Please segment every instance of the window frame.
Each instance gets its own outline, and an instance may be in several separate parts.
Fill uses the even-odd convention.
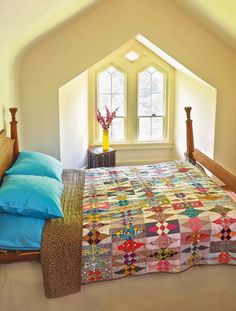
[[[124,118],[124,140],[120,141],[113,141],[115,142],[110,141],[110,145],[117,144],[122,144],[126,143],[127,139],[127,118],[128,120],[127,111],[128,97],[127,86],[128,80],[127,76],[127,72],[126,72],[116,64],[112,63],[107,63],[107,64],[98,69],[95,73],[96,84],[95,89],[95,105],[94,103],[95,109],[95,120],[96,118],[96,112],[98,108],[97,102],[98,104],[99,79],[99,75],[103,72],[110,67],[114,67],[116,69],[124,75],[124,117],[121,118]],[[97,122],[96,121],[95,130],[95,144],[100,144],[103,142],[99,140],[99,128],[102,126]]]
[[[126,96],[125,125],[125,140],[121,142],[110,143],[111,147],[120,150],[162,149],[166,149],[173,148],[174,126],[174,111],[175,89],[175,68],[149,49],[138,42],[133,40],[132,43],[121,48],[106,57],[94,65],[88,72],[88,81],[89,121],[89,146],[100,146],[102,143],[97,141],[98,135],[99,124],[96,119],[97,87],[97,74],[103,71],[110,66],[114,67],[125,75],[125,92]],[[151,66],[152,66],[165,75],[165,116],[163,132],[164,139],[161,141],[138,141],[138,73]],[[129,62],[124,56],[129,50],[134,50],[139,53],[141,57],[134,63]],[[137,64],[136,70],[132,71],[133,66]],[[130,96],[130,92],[132,92],[132,96]],[[130,123],[136,123],[133,125]]]
[[[137,97],[136,101],[137,111],[137,117],[136,115],[137,120],[136,139],[137,143],[162,143],[168,140],[167,137],[168,132],[167,131],[167,125],[168,119],[166,116],[168,112],[168,105],[169,105],[167,96],[168,78],[168,72],[154,62],[153,62],[140,69],[137,73],[137,78],[136,76],[137,84]],[[155,68],[158,72],[161,72],[164,76],[164,88],[163,93],[164,97],[163,101],[164,103],[163,116],[163,139],[159,140],[140,140],[139,137],[139,119],[140,117],[138,112],[139,106],[139,83],[140,73],[144,72],[151,67]],[[153,117],[151,116],[146,116],[149,117]]]

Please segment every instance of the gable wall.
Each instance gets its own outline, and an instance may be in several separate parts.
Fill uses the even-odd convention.
[[[34,44],[25,54],[20,65],[19,88],[21,113],[22,137],[23,147],[38,150],[59,157],[60,152],[59,133],[59,118],[58,89],[64,84],[135,36],[140,33],[210,84],[217,89],[216,125],[214,159],[236,174],[236,146],[235,142],[236,128],[236,94],[235,90],[236,72],[236,53],[202,25],[177,6],[173,1],[159,0],[148,0],[144,1],[138,0],[104,0],[94,9],[89,10],[66,24]]]

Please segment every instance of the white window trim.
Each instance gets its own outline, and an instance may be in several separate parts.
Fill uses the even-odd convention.
[[[121,68],[116,64],[112,63],[108,63],[100,68],[95,73],[94,79],[95,79],[95,98],[94,110],[95,112],[95,120],[96,118],[96,112],[97,108],[98,108],[96,104],[98,101],[98,78],[99,74],[106,70],[107,68],[112,67],[113,67],[119,71],[124,74],[124,135],[126,139],[127,135],[127,104],[128,100],[127,95],[127,73]],[[100,125],[99,122],[98,123],[96,119],[95,132],[95,137],[94,142],[96,145],[99,141],[99,129]],[[122,140],[121,143],[125,143],[125,139],[123,142]]]
[[[111,144],[109,145],[117,150],[141,150],[145,149],[149,150],[158,149],[172,149],[174,146],[174,144],[166,141],[161,141],[163,142],[156,142],[150,143],[152,142],[146,142],[148,143],[143,142],[131,144],[127,143]],[[95,144],[92,146],[97,147],[101,146],[101,144]]]
[[[136,117],[136,137],[138,133],[137,97],[138,93],[138,73],[144,70],[150,66],[154,67],[165,74],[165,82],[166,88],[165,92],[166,100],[166,105],[165,118],[167,118],[167,122],[165,122],[164,131],[164,140],[158,141],[138,141],[138,137],[129,141],[114,143],[110,142],[111,147],[120,150],[162,149],[164,148],[168,149],[173,147],[173,142],[174,120],[173,116],[174,110],[174,101],[175,73],[175,69],[158,56],[145,47],[140,44],[142,48],[134,46],[134,49],[141,54],[144,51],[150,53],[151,62],[140,68],[136,73],[136,94],[135,103],[136,107],[135,111]],[[126,96],[125,123],[125,137],[127,137],[129,129],[128,126],[129,109],[128,105],[129,97],[128,93],[129,89],[127,74],[124,68],[112,60],[114,55],[109,56],[97,64],[90,70],[88,75],[89,83],[89,131],[90,129],[89,138],[89,146],[98,146],[102,144],[97,142],[97,137],[99,126],[100,126],[96,119],[96,115],[97,83],[98,79],[97,78],[98,73],[103,71],[110,66],[117,68],[120,71],[125,74],[126,87],[125,92]],[[127,52],[130,48],[126,48]]]
[[[154,64],[154,62],[147,65],[143,68],[137,72],[137,79],[136,77],[137,83],[137,98],[136,102],[137,108],[137,114],[136,118],[139,119],[138,112],[138,104],[139,84],[139,74],[143,72],[150,67],[154,67],[157,71],[161,72],[164,76],[164,87],[165,85],[164,92],[164,99],[165,105],[164,103],[165,108],[163,116],[163,123],[164,121],[163,130],[163,139],[159,140],[149,140],[143,141],[145,140],[139,140],[138,133],[139,135],[139,125],[137,120],[137,130],[136,128],[137,137],[137,142],[138,144],[147,143],[154,143],[158,144],[164,141],[168,141],[167,138],[168,134],[167,127],[167,123],[169,122],[164,122],[168,112],[168,108],[170,104],[168,99],[169,99],[167,92],[169,80],[168,77],[168,71],[165,70],[156,63],[156,61]]]

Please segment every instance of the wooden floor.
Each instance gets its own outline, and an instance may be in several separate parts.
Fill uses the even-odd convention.
[[[44,296],[40,264],[34,263],[21,263],[5,265],[0,265],[0,310],[5,311],[88,311],[172,311],[220,311],[224,310],[231,311],[236,311],[236,267],[232,266],[217,266],[195,267],[189,270],[179,274],[155,274],[119,280],[88,285],[83,286],[80,293],[65,297],[52,300],[48,300]]]

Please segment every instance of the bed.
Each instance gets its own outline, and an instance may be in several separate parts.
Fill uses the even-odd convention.
[[[186,106],[187,120],[187,149],[186,156],[187,162],[172,162],[136,167],[104,168],[88,170],[87,172],[68,171],[64,172],[64,193],[62,199],[65,208],[70,211],[63,221],[47,221],[44,230],[41,250],[0,250],[0,262],[6,263],[18,261],[41,260],[44,274],[44,283],[48,297],[57,297],[78,291],[81,283],[84,284],[104,280],[115,279],[130,275],[137,275],[155,272],[179,272],[185,270],[194,265],[223,263],[236,264],[236,203],[200,170],[196,166],[200,163],[226,184],[228,188],[232,193],[236,191],[236,178],[197,149],[194,149],[192,123],[190,116],[191,108]],[[3,130],[0,139],[1,151],[1,178],[6,170],[16,159],[19,152],[15,114],[17,109],[11,108],[12,117],[11,126],[11,139],[7,138]],[[44,246],[46,240],[51,240],[50,248]],[[55,283],[64,282],[59,289],[55,287]],[[74,234],[81,237],[80,241],[73,239]],[[57,242],[67,236],[65,244]],[[77,219],[79,223],[71,222],[72,218]],[[68,257],[65,265],[65,253]],[[59,259],[55,265],[55,258]]]

